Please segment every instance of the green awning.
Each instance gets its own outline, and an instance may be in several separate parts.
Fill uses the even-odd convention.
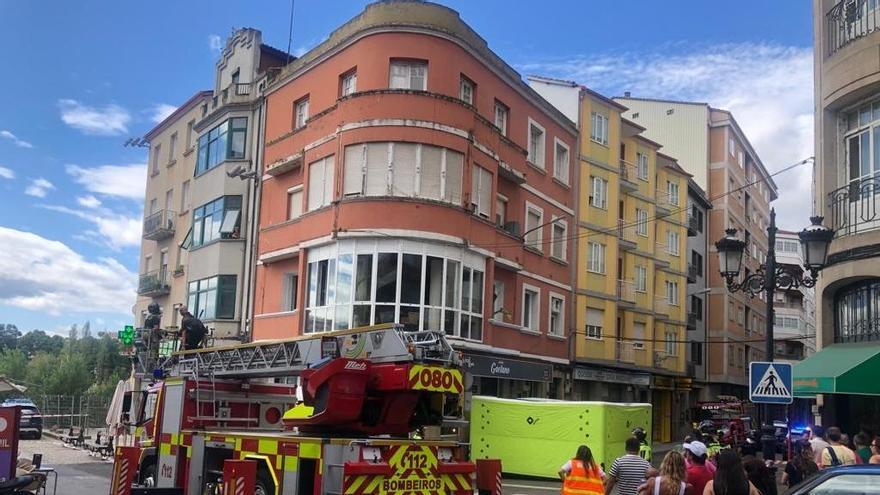
[[[793,364],[793,392],[795,396],[811,396],[817,394],[845,394],[880,395],[880,343],[856,343],[852,344],[834,344],[798,363]]]

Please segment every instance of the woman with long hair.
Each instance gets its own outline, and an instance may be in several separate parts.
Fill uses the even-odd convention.
[[[703,495],[761,495],[755,486],[748,480],[739,455],[731,449],[724,449],[718,456],[716,465],[717,469],[713,480],[708,482],[705,487]]]
[[[871,441],[870,446],[872,455],[869,459],[869,464],[880,464],[880,437],[874,437]]]
[[[775,476],[773,475],[765,462],[754,457],[751,457],[743,463],[748,480],[760,491],[762,495],[777,495],[777,490]]]
[[[582,444],[576,452],[575,457],[563,465],[557,474],[563,482],[562,491],[562,495],[604,495],[604,474],[601,469],[595,461],[592,453],[588,446]]]
[[[648,479],[647,482],[639,487],[639,495],[691,495],[691,485],[686,484],[686,473],[685,460],[681,453],[677,451],[670,451],[666,455],[661,463],[659,470],[659,474]]]
[[[818,467],[815,462],[815,455],[808,440],[801,440],[796,445],[796,453],[790,461],[786,463],[785,471],[782,476],[782,483],[789,487],[794,487],[810,476],[818,471]]]

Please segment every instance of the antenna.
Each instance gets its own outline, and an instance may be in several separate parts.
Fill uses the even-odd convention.
[[[294,14],[295,0],[291,0],[291,5],[289,25],[289,32],[287,52],[287,59],[286,63],[289,63],[291,58],[292,31],[293,29]]]

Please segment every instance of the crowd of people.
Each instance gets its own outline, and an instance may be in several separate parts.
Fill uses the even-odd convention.
[[[587,445],[580,446],[574,458],[561,467],[559,475],[563,482],[562,495],[689,495],[778,495],[775,460],[764,460],[751,456],[741,456],[735,449],[724,448],[717,453],[709,451],[700,432],[696,431],[686,437],[681,449],[668,452],[657,470],[640,453],[641,441],[634,436],[625,441],[625,455],[614,460],[606,474]],[[786,463],[781,479],[785,486],[794,487],[821,469],[834,466],[866,463],[880,464],[880,438],[863,433],[854,436],[852,445],[839,428],[814,427],[808,439],[799,440],[793,447],[792,457]]]

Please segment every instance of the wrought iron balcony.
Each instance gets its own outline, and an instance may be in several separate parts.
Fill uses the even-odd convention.
[[[836,237],[856,234],[880,229],[880,208],[878,208],[878,197],[880,197],[880,176],[853,180],[847,185],[839,188],[828,193],[828,204],[830,211],[830,228],[834,229]]]
[[[692,312],[688,312],[687,317],[687,328],[690,330],[695,330],[697,325],[697,314]]]
[[[827,12],[825,18],[826,30],[825,34],[828,56],[833,54],[848,44],[877,30],[880,26],[880,3],[876,0],[841,0]]]
[[[637,245],[636,233],[637,225],[629,225],[623,220],[618,220],[617,232],[618,236],[620,249],[627,250],[636,249]]]
[[[692,263],[688,263],[687,270],[687,283],[695,283],[697,279],[698,274],[697,265]]]
[[[697,235],[700,226],[698,218],[692,214],[688,212],[687,223],[687,233],[689,237],[693,237]]]
[[[671,213],[673,208],[677,206],[672,201],[670,196],[667,191],[659,189],[656,192],[656,199],[657,215],[667,215]]]
[[[621,188],[631,191],[638,190],[637,175],[638,173],[637,166],[624,160],[620,160],[619,172],[620,174],[620,182]]]
[[[635,303],[636,299],[635,294],[635,287],[634,282],[625,280],[617,280],[617,297],[620,302],[631,303]]]
[[[157,241],[174,235],[175,229],[176,212],[169,210],[160,210],[145,218],[143,228],[143,238]]]
[[[168,281],[167,267],[161,269],[147,272],[139,276],[138,291],[138,295],[153,297],[169,294],[170,290],[170,285]]]

